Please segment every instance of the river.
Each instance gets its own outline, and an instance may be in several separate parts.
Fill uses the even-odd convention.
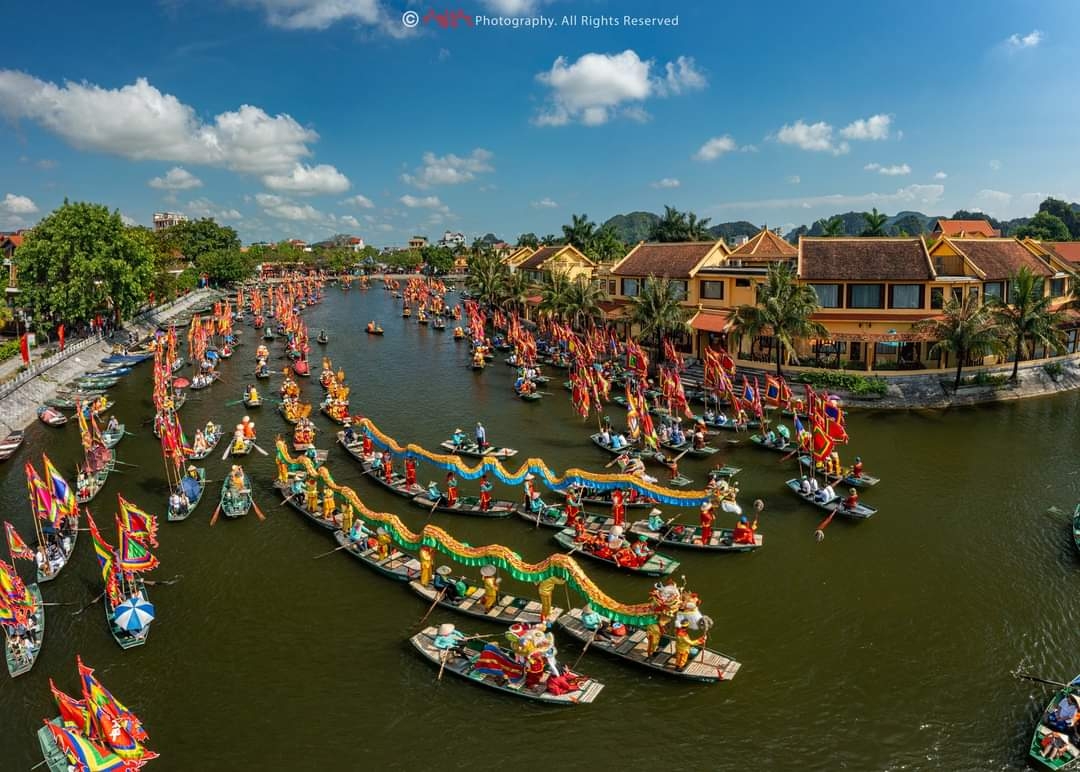
[[[158,614],[146,646],[123,653],[109,635],[100,603],[76,618],[73,607],[49,607],[44,651],[31,674],[0,683],[0,769],[27,769],[41,759],[34,730],[55,711],[47,680],[77,695],[76,652],[147,725],[156,770],[367,768],[382,769],[492,769],[518,762],[580,770],[639,764],[648,757],[668,769],[1013,769],[1023,767],[1033,723],[1053,690],[1009,677],[1019,661],[1046,677],[1065,681],[1080,670],[1080,604],[1068,594],[1080,590],[1080,566],[1066,517],[1046,513],[1051,504],[1071,512],[1080,481],[1069,450],[1080,426],[1075,394],[946,412],[852,413],[846,461],[856,452],[883,482],[863,495],[880,512],[867,522],[834,521],[821,544],[812,537],[819,515],[783,488],[795,467],[751,446],[724,450],[727,462],[740,467],[741,503],[764,498],[764,548],[751,555],[676,554],[716,626],[708,644],[744,663],[733,682],[691,685],[588,651],[579,668],[607,684],[595,705],[559,710],[513,700],[437,672],[407,644],[428,604],[342,553],[311,559],[335,546],[326,534],[276,502],[273,457],[247,456],[259,504],[269,518],[208,523],[228,461],[208,459],[209,493],[188,522],[164,522],[165,494],[159,447],[150,430],[150,367],[147,363],[113,389],[117,415],[134,434],[116,447],[122,466],[90,507],[110,541],[117,492],[161,516],[158,580],[183,574],[178,584],[150,588]],[[497,362],[480,374],[468,369],[467,344],[400,317],[397,303],[380,288],[368,291],[328,289],[327,302],[306,312],[310,330],[328,329],[332,341],[312,354],[315,373],[322,352],[347,373],[353,407],[397,439],[434,448],[454,430],[484,420],[490,441],[519,448],[518,460],[541,456],[554,468],[600,469],[608,459],[594,448],[557,380],[538,404],[512,398],[512,370]],[[3,466],[0,505],[27,541],[33,536],[22,466],[45,450],[66,474],[80,457],[74,420],[61,430],[34,425],[22,450]],[[189,434],[210,418],[232,427],[245,412],[238,400],[259,336],[247,327],[244,346],[223,367],[223,382],[192,396],[180,414]],[[437,513],[431,519],[472,544],[503,543],[536,561],[556,550],[551,531],[531,529],[516,518],[495,522]],[[357,464],[332,443],[334,426],[319,416],[319,447],[330,448],[329,468],[370,506],[400,514],[414,529],[423,526],[426,513],[361,478]],[[70,566],[43,590],[47,601],[84,602],[98,594],[102,580],[85,533]],[[650,583],[586,560],[581,564],[610,595],[627,602],[645,601]],[[252,411],[264,449],[288,425],[267,405]],[[438,609],[428,622],[453,621],[464,630],[491,633],[499,629]],[[700,488],[711,463],[687,458],[679,466]],[[317,404],[323,393],[313,377],[302,384],[305,398]],[[560,636],[560,657],[573,662],[581,648]],[[362,334],[371,317],[386,327],[382,338]],[[420,483],[443,477],[421,464]],[[503,589],[531,592],[507,579]]]

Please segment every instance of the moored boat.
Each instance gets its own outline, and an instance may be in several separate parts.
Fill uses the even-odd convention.
[[[786,482],[787,487],[801,499],[807,503],[831,513],[844,517],[855,519],[866,519],[877,513],[876,509],[859,502],[852,508],[844,506],[842,497],[835,495],[830,499],[823,501],[816,500],[813,493],[805,494],[801,492],[801,481],[797,479],[791,479]]]
[[[492,657],[497,663],[512,667],[516,664],[519,671],[518,681],[523,681],[523,665],[517,664],[514,653],[510,650],[476,638],[464,638],[460,643],[460,648],[446,650],[436,647],[437,627],[429,627],[409,638],[412,644],[423,657],[440,668],[480,685],[511,695],[553,705],[576,706],[593,702],[604,686],[600,682],[574,673],[568,668],[562,668],[562,673],[575,683],[576,689],[559,694],[549,692],[544,681],[532,687],[519,683],[508,683],[505,671],[484,667],[486,657]]]
[[[16,430],[9,433],[0,443],[0,461],[6,460],[12,456],[22,444],[25,438],[23,430]]]
[[[14,678],[29,672],[33,667],[42,647],[45,631],[45,615],[41,592],[38,583],[25,586],[27,591],[33,600],[36,628],[33,634],[28,634],[16,641],[14,632],[9,632],[8,626],[4,625],[6,662],[10,676]]]
[[[566,529],[555,534],[554,539],[561,546],[569,550],[576,550],[575,554],[580,554],[609,565],[633,573],[651,576],[663,576],[673,573],[680,565],[679,561],[653,551],[644,562],[638,565],[622,564],[616,559],[615,554],[607,555],[583,547],[575,538],[575,533],[573,529]]]
[[[541,616],[542,605],[538,600],[501,593],[490,611],[486,609],[483,602],[485,591],[482,583],[463,577],[454,582],[457,586],[464,585],[463,590],[452,600],[443,595],[436,605],[467,615],[505,624],[521,623],[533,625],[544,621]],[[410,589],[430,603],[434,602],[440,592],[431,584],[424,585],[417,579],[409,582]],[[564,612],[562,608],[553,607],[547,621],[553,621]]]
[[[55,408],[47,406],[42,406],[37,409],[37,417],[45,424],[51,426],[62,426],[68,422],[68,417]]]
[[[582,620],[585,613],[582,609],[571,609],[555,621],[562,630],[579,641],[606,653],[672,676],[709,683],[731,680],[742,666],[730,657],[706,648],[700,649],[697,654],[691,656],[683,667],[677,667],[675,639],[668,635],[662,635],[653,655],[648,654],[647,632],[642,628],[626,625],[622,626],[623,634],[618,636],[611,630],[604,632],[586,626]]]

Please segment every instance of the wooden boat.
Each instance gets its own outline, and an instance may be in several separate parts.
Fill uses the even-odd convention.
[[[54,408],[46,406],[42,406],[37,409],[37,417],[45,424],[51,426],[61,426],[67,423],[70,419],[58,410]]]
[[[339,425],[345,425],[346,419],[350,418],[346,413],[346,417],[334,417],[329,411],[329,406],[324,404],[325,405],[320,405],[320,412],[327,417],[327,419]]]
[[[438,505],[425,492],[412,497],[412,503],[430,511],[434,506],[434,511],[474,516],[478,517],[497,518],[508,517],[514,512],[515,504],[507,500],[492,499],[491,506],[488,510],[481,510],[479,506],[479,498],[472,496],[460,496],[454,506],[449,506],[444,503],[446,498],[441,498]]]
[[[485,361],[478,361],[474,359],[471,365],[471,369],[475,371],[481,371],[485,369],[486,365]]]
[[[460,579],[467,587],[466,592],[456,602],[441,598],[436,605],[467,615],[509,625],[519,622],[531,625],[542,622],[541,603],[533,599],[500,593],[494,607],[489,612],[483,606],[484,588],[482,584],[467,578]],[[438,592],[432,584],[422,585],[419,580],[409,581],[410,588],[429,603],[435,602]],[[562,608],[553,607],[547,621],[553,621],[564,612]]]
[[[750,436],[750,441],[756,446],[763,449],[780,453],[794,455],[794,451],[796,451],[798,446],[793,442],[789,440],[785,440],[783,445],[767,443],[762,435],[755,434]]]
[[[629,533],[646,536],[650,540],[663,545],[721,552],[750,552],[763,545],[763,535],[755,533],[755,544],[735,544],[733,541],[734,529],[714,529],[708,545],[701,543],[701,526],[689,526],[671,525],[659,532],[650,529],[646,520],[632,522],[628,529]]]
[[[375,328],[367,327],[366,332],[370,335],[383,335],[385,330],[380,326],[376,326]]]
[[[279,480],[274,480],[273,487],[283,496],[283,502],[302,514],[317,526],[331,531],[340,529],[337,521],[325,519],[319,511],[313,512],[307,509],[305,505],[305,498],[303,493],[292,495],[289,483],[283,483]]]
[[[12,456],[22,444],[25,438],[23,430],[16,430],[9,433],[0,443],[0,461],[6,460]]]
[[[523,400],[529,402],[534,402],[539,401],[544,396],[538,392],[530,392],[528,393],[518,393],[518,397]]]
[[[113,618],[116,609],[111,603],[107,591],[103,596],[106,618],[113,636],[117,643],[125,650],[143,645],[147,641],[150,626],[148,625],[136,631],[127,631],[118,626]],[[136,573],[129,583],[135,586],[135,594],[141,595],[143,599],[149,602],[149,597],[144,579]]]
[[[805,495],[801,492],[800,479],[790,479],[786,483],[789,489],[805,502],[831,513],[835,512],[839,516],[855,519],[867,519],[878,511],[859,501],[854,509],[849,509],[841,505],[843,500],[841,496],[837,495],[825,502],[815,501],[813,494]]]
[[[84,376],[76,379],[74,383],[81,388],[88,388],[107,389],[112,387],[119,383],[121,377],[88,377]]]
[[[732,679],[742,665],[725,655],[706,648],[690,658],[683,668],[675,667],[675,644],[672,636],[662,635],[654,654],[649,657],[646,631],[642,628],[626,625],[626,634],[616,637],[597,634],[582,623],[582,609],[572,609],[555,621],[562,630],[580,642],[591,643],[590,647],[645,667],[678,677],[701,682],[713,683]]]
[[[563,530],[567,528],[567,519],[564,507],[558,506],[547,506],[538,519],[537,514],[529,511],[519,506],[515,510],[515,514],[532,525]],[[613,516],[594,513],[583,512],[580,516],[584,518],[584,523],[589,530],[608,530],[614,523]]]
[[[189,387],[192,390],[200,390],[208,388],[221,378],[221,374],[216,370],[209,373],[210,377],[208,381],[197,383],[193,379]]]
[[[254,376],[257,379],[270,379],[270,372],[268,368],[263,369],[259,369],[255,371]]]
[[[295,374],[300,377],[310,377],[310,367],[306,359],[298,359],[292,363],[292,368]]]
[[[230,447],[229,454],[233,456],[244,456],[250,454],[255,443],[253,439],[249,439],[245,438],[243,446],[240,449],[235,446],[234,440],[230,439]]]
[[[250,479],[245,471],[244,476],[244,487],[237,495],[230,495],[228,478],[223,482],[219,506],[223,515],[230,518],[237,518],[248,514],[253,504]]]
[[[214,432],[212,437],[207,437],[207,445],[206,450],[198,453],[192,453],[188,456],[189,460],[201,460],[206,458],[212,453],[219,443],[224,435],[220,427],[216,427],[217,430]]]
[[[273,331],[270,327],[266,327],[264,331],[263,338],[265,340],[275,340],[275,335]]]
[[[586,549],[578,549],[576,553],[632,573],[650,576],[662,576],[670,574],[677,570],[680,562],[655,552],[640,566],[633,567],[620,565],[612,558],[603,557]],[[581,546],[575,539],[574,529],[566,529],[555,534],[554,540],[569,551]]]
[[[1071,694],[1080,694],[1080,674],[1066,686],[1057,691],[1042,713],[1033,733],[1029,751],[1029,757],[1048,769],[1054,770],[1071,769],[1077,767],[1080,760],[1080,750],[1071,739],[1069,730],[1059,728],[1056,716],[1059,704]],[[1065,742],[1064,754],[1055,759],[1048,758],[1043,751],[1042,744],[1045,738],[1053,733],[1062,735]]]
[[[262,398],[260,396],[256,396],[255,400],[251,400],[246,395],[242,400],[243,405],[248,408],[252,408],[261,406],[262,402]]]
[[[405,318],[411,317],[412,313],[410,308],[407,307],[403,309],[402,313],[402,317]]]
[[[196,495],[192,498],[189,494],[187,509],[183,513],[174,512],[171,507],[167,507],[167,521],[174,522],[182,521],[188,518],[202,500],[206,487],[206,473],[205,468],[200,468],[195,469],[198,475],[198,487]]]
[[[741,468],[725,465],[723,466],[714,468],[708,472],[709,477],[713,479],[730,479],[739,473]]]
[[[395,470],[392,474],[391,482],[387,482],[384,475],[381,471],[377,473],[373,471],[369,460],[363,457],[358,446],[355,453],[349,452],[360,461],[365,478],[377,483],[391,492],[411,499],[426,492],[424,488],[418,484],[406,486],[404,475]]]
[[[700,449],[692,447],[692,444],[688,439],[681,444],[676,444],[668,442],[660,442],[661,446],[676,453],[687,452],[689,455],[697,457],[707,457],[716,454],[720,449],[707,445]]]
[[[36,582],[40,584],[50,581],[58,577],[63,568],[68,564],[75,548],[78,538],[79,529],[77,527],[72,529],[66,534],[70,540],[65,550],[62,537],[59,541],[60,548],[63,558],[57,565],[51,565],[51,572],[44,572],[39,564],[36,569]]]
[[[115,404],[115,402],[111,400],[107,400],[102,404],[92,403],[91,412],[97,418],[112,408]]]
[[[337,543],[353,556],[379,573],[388,578],[401,581],[410,581],[414,578],[419,576],[421,568],[418,560],[412,555],[391,546],[387,556],[384,560],[379,558],[377,546],[373,543],[373,539],[357,542],[352,541],[344,531],[338,530],[333,534]]]
[[[5,643],[5,653],[7,667],[12,678],[25,674],[32,669],[41,650],[45,633],[45,614],[41,591],[37,583],[27,585],[27,590],[34,599],[37,607],[36,615],[37,619],[37,642],[31,646],[27,658],[16,654],[15,644],[8,639]],[[20,644],[17,651],[26,651]]]
[[[326,345],[329,341],[328,336],[324,333],[320,333],[316,340],[318,344]]]
[[[437,318],[432,326],[434,330],[441,331],[446,331],[447,325],[445,321],[439,318]]]
[[[420,654],[436,666],[470,681],[507,694],[552,705],[575,706],[593,702],[603,688],[603,684],[590,678],[585,678],[580,684],[578,690],[559,695],[548,693],[543,684],[531,688],[507,684],[504,678],[477,671],[475,662],[486,646],[494,646],[504,658],[514,661],[514,654],[509,650],[478,639],[466,639],[461,643],[466,655],[455,651],[447,654],[434,646],[437,628],[432,626],[413,636],[410,641]],[[563,668],[564,673],[575,676],[568,668]]]
[[[296,425],[300,420],[301,416],[298,414],[294,417],[290,417],[286,411],[285,406],[282,402],[277,405],[277,410],[284,420],[291,425]]]
[[[865,488],[873,487],[879,483],[880,479],[864,473],[856,477],[850,471],[841,476],[829,475],[828,479],[831,484],[841,484],[848,487]],[[819,471],[823,471],[824,465],[814,463],[811,456],[803,454],[799,456],[800,465],[804,466],[809,469],[812,465]]]
[[[49,772],[67,772],[75,767],[69,764],[69,760],[65,752],[61,750],[47,726],[43,725],[37,730],[37,736],[44,760],[37,765],[45,764]],[[57,717],[48,722],[58,727],[62,725],[61,719]],[[109,761],[123,762],[113,754]]]
[[[601,433],[597,432],[590,435],[590,438],[597,447],[614,456],[618,456],[626,454],[632,457],[639,455],[637,450],[629,445],[625,445],[618,449],[613,448],[611,445],[603,442]]]
[[[418,323],[418,324],[426,326],[429,324],[429,319],[426,317],[422,316],[417,319]]]
[[[455,446],[452,440],[447,440],[442,442],[440,446],[453,454],[469,457],[482,458],[493,458],[500,459],[509,458],[519,453],[516,449],[505,447],[499,447],[488,445],[481,449],[474,441],[468,441],[459,446]]]
[[[116,446],[126,433],[125,424],[119,424],[117,428],[111,431],[107,430],[103,430],[101,434],[104,446],[111,449]]]
[[[105,467],[93,474],[91,478],[84,494],[78,493],[78,486],[76,497],[77,503],[82,504],[87,503],[93,499],[105,484],[109,474],[114,466],[111,460]]]
[[[749,419],[743,426],[738,426],[734,420],[729,418],[725,421],[721,422],[714,418],[709,420],[699,415],[695,415],[693,420],[703,422],[708,428],[729,431],[742,432],[747,430],[760,428],[760,422],[755,419]]]
[[[603,506],[610,507],[612,503],[610,491],[586,491],[581,500],[584,505]],[[646,497],[640,498],[632,502],[624,499],[624,505],[626,509],[636,509],[651,508],[657,505],[656,500]],[[566,491],[560,491],[560,495],[566,495]]]
[[[89,378],[104,378],[121,377],[131,372],[131,368],[126,366],[115,366],[98,371],[88,372],[82,377]]]

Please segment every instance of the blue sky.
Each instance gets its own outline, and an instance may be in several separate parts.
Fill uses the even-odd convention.
[[[1080,4],[1071,2],[912,2],[901,5],[861,2],[673,3],[539,0],[471,0],[439,5],[363,0],[168,0],[157,3],[87,3],[14,4],[5,11],[5,44],[0,71],[0,230],[27,227],[67,198],[105,203],[142,224],[162,208],[216,218],[237,228],[245,241],[355,233],[378,245],[402,243],[414,232],[436,237],[446,229],[515,239],[520,232],[553,233],[576,211],[600,222],[614,214],[673,205],[719,222],[738,219],[787,228],[847,209],[918,210],[935,215],[971,207],[1005,218],[1030,213],[1048,193],[1080,201],[1075,73],[1080,70]],[[457,10],[490,18],[549,17],[551,27],[438,26],[433,20],[406,29],[402,13]],[[676,16],[677,26],[629,27],[623,17]],[[605,25],[584,26],[583,16],[609,17]],[[563,16],[578,16],[578,26],[563,25]]]

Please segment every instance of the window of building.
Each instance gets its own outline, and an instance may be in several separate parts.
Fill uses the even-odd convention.
[[[884,285],[880,284],[871,284],[857,285],[853,284],[848,286],[848,308],[884,308]]]
[[[1060,297],[1066,294],[1067,279],[1063,278],[1056,278],[1051,280],[1050,285],[1050,296],[1055,298]]]
[[[934,286],[936,287],[931,287],[930,296],[930,304],[932,309],[942,309],[944,304],[944,287]]]
[[[638,295],[640,290],[640,284],[638,279],[634,278],[622,279],[622,295],[630,297],[634,297]]]
[[[735,287],[745,287],[747,288],[751,286],[751,280],[744,278],[736,278],[735,283]]]
[[[701,298],[706,299],[723,300],[724,296],[725,282],[721,281],[702,281],[701,286]]]
[[[837,284],[811,284],[811,286],[817,296],[819,304],[825,308],[838,308],[842,307],[840,290],[841,285]]]
[[[977,303],[979,298],[979,286],[972,286],[968,288],[968,295],[970,299]]]
[[[983,284],[983,294],[985,299],[994,298],[1000,299],[1004,297],[1005,291],[1005,286],[1004,282],[988,282]]]
[[[688,295],[688,282],[686,281],[671,280],[670,283],[675,297],[680,300],[685,300]]]
[[[924,303],[923,290],[923,286],[919,284],[899,284],[895,285],[890,285],[890,308],[899,309],[917,309],[922,308]]]
[[[963,287],[951,287],[951,299],[958,303],[961,303],[963,299]]]

